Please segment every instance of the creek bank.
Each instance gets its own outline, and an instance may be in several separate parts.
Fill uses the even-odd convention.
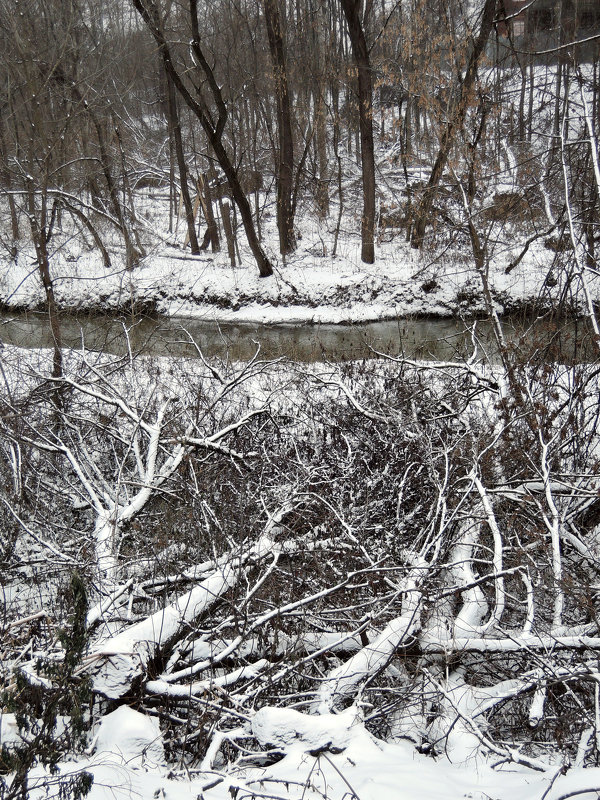
[[[177,292],[170,294],[164,289],[132,285],[97,294],[56,291],[57,309],[67,315],[111,315],[128,317],[148,317],[183,318],[215,323],[278,325],[351,325],[382,321],[412,320],[483,319],[489,315],[483,292],[472,282],[466,283],[451,295],[437,284],[433,287],[416,284],[407,288],[382,279],[380,287],[345,287],[332,285],[329,292],[313,294],[257,292],[253,295],[245,292]],[[536,317],[556,309],[556,299],[547,293],[513,296],[504,290],[491,292],[495,312],[501,317]],[[37,290],[26,297],[20,295],[16,298],[0,297],[0,313],[8,314],[47,311],[46,301]],[[560,312],[563,317],[575,318],[584,314],[583,304],[572,300],[562,301]]]
[[[283,324],[338,324],[400,319],[485,316],[487,312],[481,278],[463,252],[415,253],[405,243],[396,242],[380,246],[375,265],[364,265],[350,246],[342,257],[317,257],[309,251],[297,251],[283,264],[276,265],[273,277],[260,279],[253,263],[247,259],[233,269],[221,253],[193,257],[174,247],[162,247],[146,257],[131,272],[115,261],[114,268],[108,271],[95,251],[86,251],[79,245],[76,253],[57,251],[52,262],[53,285],[57,307],[71,313],[156,313],[169,317],[196,318],[216,322]],[[534,309],[536,315],[557,307],[570,314],[582,313],[584,306],[573,276],[553,270],[547,252],[542,246],[532,249],[516,268],[506,272],[512,254],[508,250],[490,264],[487,278],[496,313],[506,315]],[[35,255],[24,250],[15,261],[3,261],[0,273],[0,307],[12,311],[43,309],[44,295],[35,265]],[[593,301],[600,301],[600,279],[590,274],[587,285]]]

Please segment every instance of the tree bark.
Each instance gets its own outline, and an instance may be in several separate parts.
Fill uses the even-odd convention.
[[[340,0],[346,20],[354,59],[358,72],[358,88],[359,120],[363,193],[363,207],[361,231],[362,244],[361,251],[361,260],[366,263],[374,263],[375,193],[375,168],[372,117],[372,83],[370,58],[363,26],[360,16],[360,0]]]
[[[52,341],[53,355],[53,363],[52,378],[62,378],[63,370],[62,346],[60,326],[51,273],[48,246],[51,236],[50,226],[48,225],[47,186],[45,182],[40,191],[40,208],[36,208],[36,192],[32,180],[28,178],[26,182],[27,190],[28,215],[32,237],[36,253],[38,271],[45,295]],[[54,395],[57,406],[60,406],[60,391],[56,391]]]
[[[14,197],[11,191],[12,187],[12,177],[8,165],[6,144],[4,136],[3,123],[0,121],[0,169],[7,191],[8,202],[11,220],[11,231],[12,235],[11,252],[11,257],[15,258],[17,254],[17,243],[20,238],[18,215]]]
[[[327,19],[323,5],[319,4],[316,11],[318,22],[315,26],[312,36],[312,46],[314,51],[315,69],[315,79],[313,83],[315,147],[315,154],[318,172],[315,196],[319,217],[324,220],[329,214],[329,177],[327,157],[327,107],[326,103],[327,91],[326,77],[332,66],[328,48],[321,39],[326,36],[327,26]]]
[[[235,247],[235,241],[231,221],[230,210],[230,206],[228,202],[223,202],[221,207],[222,211],[222,220],[226,238],[229,257],[231,266],[235,268],[236,264]]]
[[[293,161],[294,157],[290,102],[284,45],[278,0],[264,0],[264,12],[274,77],[277,106],[277,118],[279,145],[277,173],[277,220],[281,255],[285,255],[296,250],[296,241],[294,233],[293,204],[292,200],[293,184]]]
[[[219,231],[213,210],[210,183],[211,173],[214,178],[214,170],[211,170],[208,175],[200,175],[198,183],[199,196],[202,204],[203,211],[207,225],[206,237],[211,246],[212,252],[220,252]]]

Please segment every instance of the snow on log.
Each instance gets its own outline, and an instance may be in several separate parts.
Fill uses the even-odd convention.
[[[420,641],[421,652],[445,654],[470,651],[475,652],[495,653],[514,652],[527,649],[542,650],[548,652],[558,649],[593,650],[600,650],[600,637],[594,637],[578,635],[570,636],[557,636],[545,635],[541,636],[529,635],[518,635],[508,638],[479,638],[461,637],[442,641],[438,640],[424,639]]]
[[[229,686],[237,682],[257,677],[260,673],[272,665],[267,659],[260,659],[252,664],[243,666],[226,674],[184,685],[169,683],[163,680],[149,681],[146,685],[146,691],[152,694],[179,697],[187,697],[204,694],[213,690]]]
[[[271,517],[257,543],[244,554],[222,561],[210,576],[168,606],[119,633],[98,643],[87,659],[87,664],[91,667],[93,690],[111,699],[118,699],[128,692],[134,680],[143,675],[147,665],[154,655],[180,636],[183,630],[212,607],[226,591],[237,583],[244,572],[242,566],[245,562],[260,560],[274,551],[273,537],[281,530],[279,523],[290,507],[289,502],[275,515]]]
[[[121,706],[102,718],[95,739],[95,751],[99,754],[112,754],[123,759],[129,766],[143,766],[147,769],[163,764],[165,760],[164,748],[159,721],[126,706]]]
[[[338,654],[353,654],[360,650],[363,645],[359,635],[351,631],[347,632],[335,631],[310,631],[289,635],[282,631],[278,631],[276,636],[249,637],[238,646],[235,651],[236,658],[260,658],[267,652],[272,657],[279,657],[296,653],[310,654],[324,650]],[[183,653],[188,662],[195,662],[209,660],[218,655],[220,651],[231,647],[233,640],[229,639],[200,639],[193,642],[189,649]]]
[[[411,636],[420,626],[420,612],[422,597],[418,587],[427,570],[426,561],[414,555],[415,565],[405,580],[403,590],[405,594],[402,606],[402,614],[391,621],[375,639],[337,668],[331,671],[320,687],[318,705],[319,713],[326,714],[334,707],[339,699],[352,695],[359,684],[385,666],[397,648]]]
[[[255,714],[250,723],[252,734],[261,745],[275,747],[285,752],[292,748],[308,751],[318,751],[330,749],[343,750],[348,746],[356,733],[363,730],[361,718],[354,706],[338,714],[307,715],[292,709],[269,707],[263,707]]]
[[[218,571],[168,606],[118,634],[100,643],[89,658],[99,662],[93,670],[93,689],[111,699],[120,699],[129,689],[133,681],[143,673],[148,662],[159,649],[177,636],[184,625],[196,619],[213,605],[223,593],[237,582],[239,575],[239,566],[237,560]]]

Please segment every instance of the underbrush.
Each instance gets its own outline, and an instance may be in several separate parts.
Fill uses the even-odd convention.
[[[90,726],[109,708],[126,703],[160,720],[168,758],[208,770],[265,759],[251,729],[258,708],[283,706],[315,715],[355,707],[377,737],[410,739],[422,751],[458,759],[468,750],[534,766],[555,750],[582,764],[596,763],[598,621],[596,611],[600,534],[597,371],[594,364],[513,363],[510,372],[473,362],[423,363],[386,359],[310,367],[256,359],[246,364],[121,359],[71,353],[63,378],[49,380],[42,364],[16,350],[7,354],[1,407],[3,564],[2,713],[22,714],[25,682],[47,697],[71,684],[91,687]],[[66,592],[76,575],[88,601],[84,640],[75,656],[63,634],[73,623]],[[47,662],[69,668],[67,684],[47,671]],[[58,738],[56,747],[69,749],[71,740]]]

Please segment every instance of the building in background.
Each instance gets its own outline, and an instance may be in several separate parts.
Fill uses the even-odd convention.
[[[516,48],[526,51],[547,51],[572,42],[576,44],[571,48],[566,48],[565,57],[585,61],[591,60],[598,57],[599,43],[591,37],[600,35],[600,0],[532,0],[505,0],[504,4],[507,17],[498,27],[499,36],[508,46],[508,41],[512,40]],[[548,57],[554,54],[543,53]],[[557,52],[553,58],[559,58]]]

